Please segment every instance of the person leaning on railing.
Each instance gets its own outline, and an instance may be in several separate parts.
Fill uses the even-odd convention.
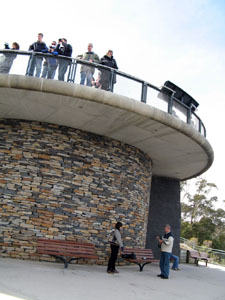
[[[106,91],[110,90],[110,85],[112,73],[111,71],[104,69],[102,69],[101,72],[101,80],[100,78],[101,89],[106,90]],[[113,57],[113,52],[112,50],[108,50],[108,51],[101,59],[100,63],[103,65],[110,67],[114,69],[118,69],[118,67],[116,61]],[[114,73],[112,83],[115,84],[116,82],[116,76]]]
[[[48,50],[43,50],[43,54],[44,53],[52,54],[53,56],[53,57],[49,57],[45,58],[45,61],[43,65],[44,65],[42,75],[41,77],[44,78],[50,79],[54,79],[55,73],[56,73],[57,65],[58,64],[57,60],[54,56],[57,56],[58,54],[58,52],[56,50],[56,41],[53,41],[51,45],[50,45]]]
[[[35,68],[36,70],[35,78],[36,77],[40,77],[42,67],[42,63],[43,57],[34,55],[36,56],[31,57],[30,63],[28,71],[28,76],[33,76],[34,74]],[[29,46],[29,51],[38,52],[43,52],[43,50],[48,50],[47,46],[46,45],[43,41],[43,33],[39,33],[38,36],[38,41]]]
[[[6,53],[0,57],[0,73],[4,73],[8,74],[9,73],[11,68],[13,64],[13,62],[17,55],[16,53]],[[6,42],[5,45],[4,44],[6,50],[15,50],[19,50],[20,47],[18,43],[14,42],[13,44],[12,42],[12,48],[10,49],[9,45]]]
[[[70,57],[72,56],[72,52],[73,50],[71,45],[67,43],[67,39],[65,38],[61,38],[63,39],[59,39],[59,42],[55,50],[58,54],[63,56]],[[71,64],[71,60],[67,59],[60,59],[59,57],[58,62],[58,80],[63,81],[64,81],[65,75],[67,71],[68,66]]]
[[[80,72],[81,72],[81,77],[80,84],[83,85],[85,84],[85,79],[86,81],[86,85],[91,87],[92,85],[93,77],[95,70],[95,68],[87,65],[82,64]],[[93,43],[89,43],[88,46],[88,51],[83,54],[77,56],[77,58],[85,60],[91,62],[99,63],[99,56],[91,50],[93,49]]]

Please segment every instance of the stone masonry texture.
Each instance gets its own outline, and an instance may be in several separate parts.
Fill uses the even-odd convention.
[[[109,235],[117,220],[125,224],[122,235],[126,246],[132,246],[145,247],[151,177],[151,159],[141,151],[134,147],[112,139],[76,129],[44,123],[16,120],[5,120],[0,120],[0,255],[16,258],[54,261],[54,259],[44,255],[37,255],[36,251],[37,239],[42,238],[81,241],[94,243],[99,257],[97,263],[105,264],[108,258],[109,248]]]
[[[150,201],[148,223],[147,235],[146,246],[152,249],[155,257],[159,259],[160,253],[160,249],[158,248],[158,244],[156,240],[156,236],[164,235],[164,226],[170,223],[172,230],[175,240],[174,239],[173,254],[180,256],[180,237],[181,215],[180,192],[180,181],[176,179],[169,178],[156,176],[152,176],[152,180]]]

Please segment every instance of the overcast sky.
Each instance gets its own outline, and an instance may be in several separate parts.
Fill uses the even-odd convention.
[[[22,0],[18,1],[2,1],[1,6],[1,16],[0,20],[1,36],[1,49],[5,41],[11,43],[15,41],[19,43],[22,50],[27,50],[30,44],[36,41],[37,33],[44,32],[44,40],[47,44],[64,36],[73,47],[73,57],[85,51],[89,41],[95,45],[93,50],[102,57],[108,49],[113,49],[120,70],[141,78],[160,87],[167,80],[172,81],[186,91],[200,103],[198,114],[205,124],[207,131],[207,137],[215,152],[215,161],[210,170],[205,173],[205,178],[217,184],[220,203],[225,199],[224,169],[225,165],[224,119],[225,109],[225,0],[112,0],[58,1],[30,1]]]

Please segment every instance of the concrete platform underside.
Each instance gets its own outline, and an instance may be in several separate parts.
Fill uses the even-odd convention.
[[[153,175],[176,178],[182,180],[193,177],[202,173],[210,167],[213,161],[213,152],[212,148],[207,140],[191,126],[172,116],[151,106],[123,96],[104,91],[75,84],[44,79],[14,75],[6,75],[0,74],[0,118],[5,119],[19,119],[39,121],[66,126],[83,130],[112,138],[126,143],[132,145],[149,154],[153,162]]]
[[[0,300],[60,300],[64,299],[71,300],[77,299],[82,300],[91,300],[95,299],[102,300],[126,299],[133,300],[161,299],[174,300],[225,300],[225,268],[211,265],[207,268],[201,264],[200,268],[193,265],[181,265],[181,271],[171,271],[170,280],[162,280],[158,278],[159,268],[157,264],[147,265],[143,272],[139,272],[137,266],[118,267],[120,274],[110,275],[105,272],[105,267],[96,266],[70,265],[68,270],[63,269],[62,264],[42,262],[25,261],[0,258]]]

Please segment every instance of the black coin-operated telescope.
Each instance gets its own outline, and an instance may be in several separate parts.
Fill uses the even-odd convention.
[[[159,94],[162,94],[158,96],[161,98],[163,98],[163,94],[167,94],[170,98],[175,98],[190,108],[193,113],[199,105],[199,103],[187,93],[183,90],[170,81],[166,81],[161,89],[162,93]]]

